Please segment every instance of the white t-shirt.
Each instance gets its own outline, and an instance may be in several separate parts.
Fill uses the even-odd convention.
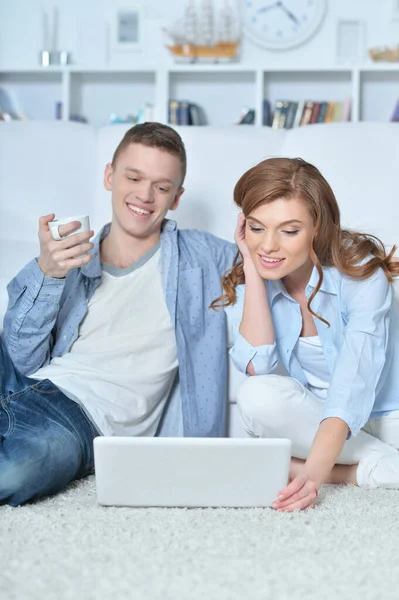
[[[140,436],[154,436],[178,368],[177,351],[174,328],[166,305],[162,288],[160,268],[160,251],[158,246],[127,269],[117,269],[108,265],[103,265],[103,280],[89,302],[87,314],[79,329],[79,335],[68,353],[52,360],[49,365],[40,369],[30,377],[37,379],[49,379],[71,399],[81,404],[103,435]]]
[[[309,390],[321,400],[326,400],[328,389],[331,376],[328,369],[327,363],[324,356],[321,343],[319,336],[313,336],[309,337],[300,337],[295,348],[294,352],[307,378]]]

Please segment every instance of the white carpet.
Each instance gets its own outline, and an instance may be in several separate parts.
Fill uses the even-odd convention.
[[[317,509],[293,514],[281,514],[269,509],[149,509],[101,508],[96,505],[94,477],[71,485],[63,494],[22,508],[0,507],[0,599],[5,600],[55,599],[214,600],[298,600],[347,600],[386,600],[399,598],[399,491],[367,491],[352,487],[325,486]]]

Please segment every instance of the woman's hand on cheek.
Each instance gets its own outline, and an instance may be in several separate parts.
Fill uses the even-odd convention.
[[[251,260],[251,258],[245,238],[246,226],[246,219],[242,211],[238,216],[234,239],[237,246],[245,262],[247,259]]]

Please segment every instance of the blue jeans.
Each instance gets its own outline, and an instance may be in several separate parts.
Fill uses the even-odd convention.
[[[37,381],[20,374],[15,368],[0,339],[0,504],[6,503],[16,506],[31,500],[60,491],[72,480],[86,476],[94,471],[93,440],[99,434],[89,420],[80,405],[69,399],[49,380]]]

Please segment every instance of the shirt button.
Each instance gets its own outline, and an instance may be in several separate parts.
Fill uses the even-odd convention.
[[[331,354],[332,351],[331,348],[327,348],[327,353],[330,354]]]
[[[67,338],[67,337],[65,334],[63,337],[63,340],[66,340]]]

